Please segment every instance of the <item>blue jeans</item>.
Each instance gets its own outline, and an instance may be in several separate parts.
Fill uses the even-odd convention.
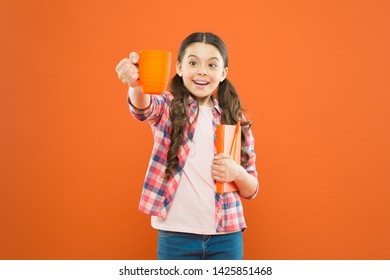
[[[158,230],[158,243],[157,254],[158,260],[241,260],[243,257],[243,242],[242,231],[228,234],[216,235],[201,235],[195,234],[174,232]]]

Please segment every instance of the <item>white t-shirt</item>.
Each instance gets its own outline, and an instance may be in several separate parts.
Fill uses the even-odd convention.
[[[211,166],[214,155],[214,133],[212,120],[213,116],[211,107],[200,106],[197,124],[193,141],[186,163],[184,167],[180,182],[167,216],[165,220],[152,215],[152,227],[158,229],[170,231],[209,235],[214,234],[221,234],[216,231],[215,218],[215,183],[212,177],[211,170]]]

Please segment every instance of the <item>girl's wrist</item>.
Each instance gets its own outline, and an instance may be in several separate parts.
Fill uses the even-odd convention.
[[[237,168],[236,169],[236,175],[234,181],[237,182],[242,181],[245,177],[246,170],[240,165],[241,164],[236,163]]]

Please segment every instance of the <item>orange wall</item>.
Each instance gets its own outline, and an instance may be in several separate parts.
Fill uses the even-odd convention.
[[[147,124],[138,123],[130,116],[126,103],[126,87],[118,80],[114,69],[118,61],[132,50],[155,48],[171,50],[175,55],[182,38],[194,31],[212,31],[224,38],[230,50],[230,78],[240,92],[247,115],[253,122],[262,192],[255,201],[245,202],[248,229],[245,233],[245,259],[390,259],[390,32],[389,1],[372,0],[328,1],[243,1],[239,2],[199,0],[195,2],[178,0],[158,1],[0,0],[0,259],[155,259],[156,233],[150,226],[149,217],[136,210],[152,145],[151,131]]]

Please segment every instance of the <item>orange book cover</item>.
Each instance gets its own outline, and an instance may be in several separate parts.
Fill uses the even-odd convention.
[[[241,131],[240,122],[235,125],[217,125],[216,137],[217,145],[216,150],[217,154],[223,153],[228,154],[239,164],[241,160]],[[227,192],[238,191],[238,188],[234,182],[224,183],[220,182],[216,182],[216,193],[223,193]]]

